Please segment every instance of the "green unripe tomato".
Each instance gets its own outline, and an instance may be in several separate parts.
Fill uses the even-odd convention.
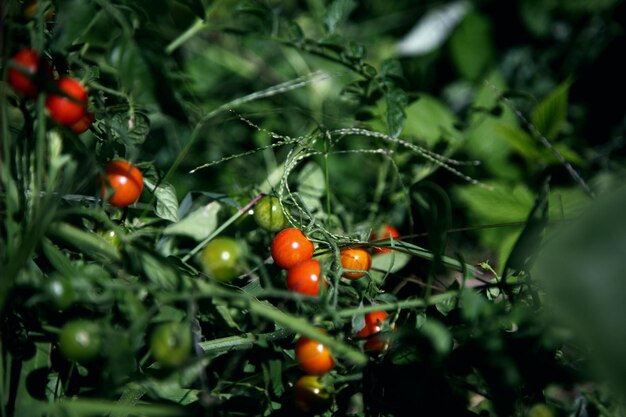
[[[67,323],[62,329],[59,338],[59,348],[61,353],[70,361],[84,362],[88,362],[96,358],[102,346],[102,339],[99,326],[93,322],[85,320],[76,320]]]
[[[209,242],[200,255],[200,261],[206,274],[214,279],[223,282],[229,282],[238,276],[240,270],[237,266],[237,262],[240,255],[240,249],[239,245],[234,239],[227,237],[218,237]]]
[[[101,232],[97,233],[113,246],[119,249],[121,245],[121,239],[119,235],[115,230],[111,229],[107,230],[102,230]]]
[[[158,325],[153,331],[150,342],[150,346],[153,357],[162,365],[171,367],[178,366],[184,363],[189,356],[192,344],[192,333],[189,325],[185,323],[167,322]]]
[[[62,276],[57,274],[52,275],[46,280],[44,288],[46,298],[56,310],[60,310],[61,311],[67,309],[75,300],[75,294],[72,286],[69,280]]]
[[[269,231],[274,232],[280,231],[287,226],[287,221],[283,212],[278,198],[273,196],[265,196],[257,203],[254,209],[254,216],[255,220],[260,227]]]
[[[334,396],[332,387],[327,386],[322,383],[319,376],[313,375],[304,375],[298,379],[294,386],[293,393],[295,406],[301,411],[305,413],[316,414],[321,414],[328,410],[332,405]]]

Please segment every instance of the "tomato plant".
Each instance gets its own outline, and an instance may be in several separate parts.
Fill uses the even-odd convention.
[[[372,232],[369,240],[371,241],[392,239],[396,240],[400,235],[400,234],[396,228],[388,224],[385,224],[378,229]],[[374,246],[373,251],[374,254],[382,254],[391,252],[391,248]]]
[[[368,251],[363,248],[358,247],[356,248],[348,248],[340,250],[340,255],[341,265],[344,270],[354,270],[352,271],[344,271],[343,277],[351,279],[358,279],[364,276],[366,272],[357,272],[360,271],[369,271],[371,264],[371,256]]]
[[[282,210],[279,199],[273,196],[264,196],[256,205],[254,209],[254,218],[257,224],[264,229],[273,232],[281,231],[287,224],[287,220]]]
[[[51,118],[61,125],[70,126],[78,122],[84,115],[86,111],[88,96],[87,91],[79,81],[69,77],[63,77],[56,81],[56,87],[58,91],[47,93],[45,104]]]
[[[291,291],[306,295],[317,296],[320,292],[320,284],[325,280],[321,275],[321,267],[319,262],[313,259],[309,259],[301,262],[290,268],[287,272],[287,288]]]
[[[241,251],[238,242],[229,237],[217,237],[208,243],[200,255],[200,262],[206,274],[211,277],[219,281],[228,282],[237,277],[239,273],[238,262]]]
[[[59,350],[69,361],[88,362],[94,360],[99,354],[102,344],[102,340],[101,331],[99,325],[91,321],[79,319],[66,323],[63,327],[59,336]]]
[[[70,280],[58,274],[54,274],[48,278],[45,283],[45,292],[47,300],[58,310],[65,310],[75,301],[75,294],[72,286]]]
[[[314,251],[313,243],[306,237],[302,231],[296,228],[286,228],[279,232],[274,238],[271,245],[271,255],[277,265],[284,269],[288,269],[303,261],[312,258]]]
[[[153,356],[160,364],[171,367],[178,366],[184,363],[190,355],[192,343],[192,335],[190,327],[187,323],[167,322],[156,326],[152,333],[150,340],[150,348]]]
[[[37,52],[31,49],[22,49],[13,56],[11,62],[11,66],[7,73],[7,80],[12,89],[16,92],[26,97],[32,98],[38,95],[39,89],[34,79],[37,73],[39,65],[39,56]]]
[[[139,198],[143,189],[143,176],[140,170],[126,161],[116,160],[106,164],[105,169],[105,180],[101,188],[101,198],[107,197],[107,187],[112,188],[112,194],[108,198],[108,202],[115,207],[125,207],[135,203]]]
[[[293,390],[294,403],[297,408],[304,413],[319,414],[324,412],[330,408],[333,402],[333,389],[322,382],[320,377],[316,375],[304,375],[299,378],[294,385]]]
[[[297,342],[295,348],[295,353],[296,359],[301,369],[310,374],[317,375],[326,373],[333,369],[335,362],[329,349],[321,343],[313,339],[302,336]]]

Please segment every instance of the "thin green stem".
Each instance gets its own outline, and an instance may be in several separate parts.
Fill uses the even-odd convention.
[[[208,26],[202,19],[197,18],[189,28],[175,39],[164,49],[167,54],[172,54],[176,49],[193,37]]]
[[[324,140],[324,164],[325,186],[326,199],[327,221],[327,227],[330,228],[331,226],[331,217],[332,213],[331,209],[330,188],[329,175],[328,152],[328,140]]]
[[[342,310],[336,313],[336,317],[350,317],[356,314],[363,314],[378,311],[388,311],[406,308],[417,308],[421,307],[423,308],[443,302],[458,296],[458,291],[450,291],[445,293],[434,295],[427,301],[423,299],[411,299],[395,302],[397,303],[384,303]]]

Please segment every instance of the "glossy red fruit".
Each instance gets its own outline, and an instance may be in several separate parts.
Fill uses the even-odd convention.
[[[309,374],[316,375],[320,375],[328,372],[334,367],[335,363],[329,349],[321,343],[315,340],[303,336],[296,342],[295,351],[296,359],[301,369]]]
[[[388,318],[388,313],[384,311],[377,311],[365,314],[365,326],[355,335],[359,338],[368,338],[364,345],[364,349],[368,351],[373,351],[380,352],[386,349],[388,345],[388,341],[384,335],[374,336],[382,331],[384,322]]]
[[[116,160],[108,163],[105,168],[105,181],[102,185],[101,192],[101,197],[104,198],[108,196],[108,202],[112,205],[118,207],[126,207],[136,202],[139,198],[143,189],[143,176],[140,170],[133,166],[128,161]],[[107,194],[108,188],[112,189],[112,195]]]
[[[369,271],[371,264],[371,256],[369,252],[363,248],[347,248],[340,251],[340,257],[342,268],[346,270]],[[343,273],[343,277],[350,279],[358,279],[364,276],[365,272],[347,271]]]
[[[385,240],[392,239],[397,240],[398,237],[400,237],[400,234],[396,228],[388,224],[385,224],[377,230],[372,232],[369,241],[381,240]],[[373,253],[378,254],[391,253],[392,249],[385,247],[373,247]]]
[[[286,228],[279,232],[273,239],[271,247],[271,253],[272,257],[278,266],[284,269],[289,269],[299,263],[312,258],[314,251],[313,243],[306,237],[302,231],[296,228]]]
[[[321,275],[321,268],[320,263],[316,260],[310,259],[301,262],[289,269],[287,273],[287,288],[291,291],[306,295],[314,296],[318,296],[320,292],[320,284],[325,280]]]
[[[7,79],[8,83],[14,91],[26,97],[32,98],[38,95],[39,90],[34,80],[34,78],[38,70],[39,62],[39,57],[36,51],[29,49],[21,49],[17,54],[13,56],[9,70],[7,72]]]
[[[95,118],[94,114],[90,112],[86,112],[82,118],[75,123],[70,126],[70,128],[73,132],[77,134],[81,134],[88,130],[91,126]]]
[[[64,77],[59,79],[56,83],[59,92],[51,93],[47,95],[45,104],[51,118],[61,125],[70,126],[77,122],[85,115],[86,111],[88,95],[86,90],[77,80],[68,77]]]

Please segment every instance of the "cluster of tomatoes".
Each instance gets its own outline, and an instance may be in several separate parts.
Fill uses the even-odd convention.
[[[53,74],[53,70],[51,62],[38,54],[35,50],[25,48],[18,51],[13,57],[10,63],[10,68],[7,73],[7,80],[12,89],[18,94],[26,98],[35,99],[42,90],[46,93],[45,104],[49,117],[61,125],[68,127],[78,135],[89,129],[95,118],[94,114],[87,109],[88,103],[88,94],[86,88],[76,79],[65,76],[55,80]]]
[[[18,51],[12,58],[7,75],[8,84],[18,94],[29,99],[35,99],[42,91],[46,93],[45,104],[49,117],[59,124],[69,128],[77,134],[83,133],[90,128],[95,118],[94,113],[88,110],[88,94],[86,88],[77,80],[67,76],[54,80],[51,61],[41,57],[35,50],[25,48]],[[101,197],[107,197],[110,204],[116,207],[125,207],[134,203],[138,200],[143,188],[143,176],[139,170],[126,161],[110,161],[105,168],[105,179],[102,183]],[[107,187],[111,189],[111,193],[107,193]]]
[[[320,262],[313,258],[315,249],[312,241],[299,228],[287,227],[279,231],[272,240],[271,255],[275,263],[286,271],[286,286],[290,291],[309,296],[319,296],[327,281],[323,276]],[[321,377],[333,369],[335,364],[331,351],[325,345],[314,339],[302,336],[297,340],[294,351],[296,359],[300,367],[306,374],[298,379],[294,386],[295,405],[303,411],[313,413],[321,412],[329,408],[333,401],[332,388],[326,385]],[[352,280],[360,279],[368,273],[372,264],[372,258],[369,251],[363,247],[348,247],[340,250],[339,256],[342,270],[342,277]],[[383,325],[388,315],[385,311],[376,311],[365,315],[365,325],[355,336],[360,339],[366,339],[364,346],[365,350],[378,353],[387,348],[386,339],[378,335],[383,329]],[[259,203],[260,207],[255,210],[255,216],[272,216],[271,221],[263,217],[256,219],[259,224],[269,230],[275,231],[286,223],[277,198],[266,196]],[[380,239],[397,238],[400,234],[391,226],[386,226],[379,231]],[[387,253],[391,249],[375,247],[374,254]],[[371,240],[379,239],[378,235],[373,233]]]

